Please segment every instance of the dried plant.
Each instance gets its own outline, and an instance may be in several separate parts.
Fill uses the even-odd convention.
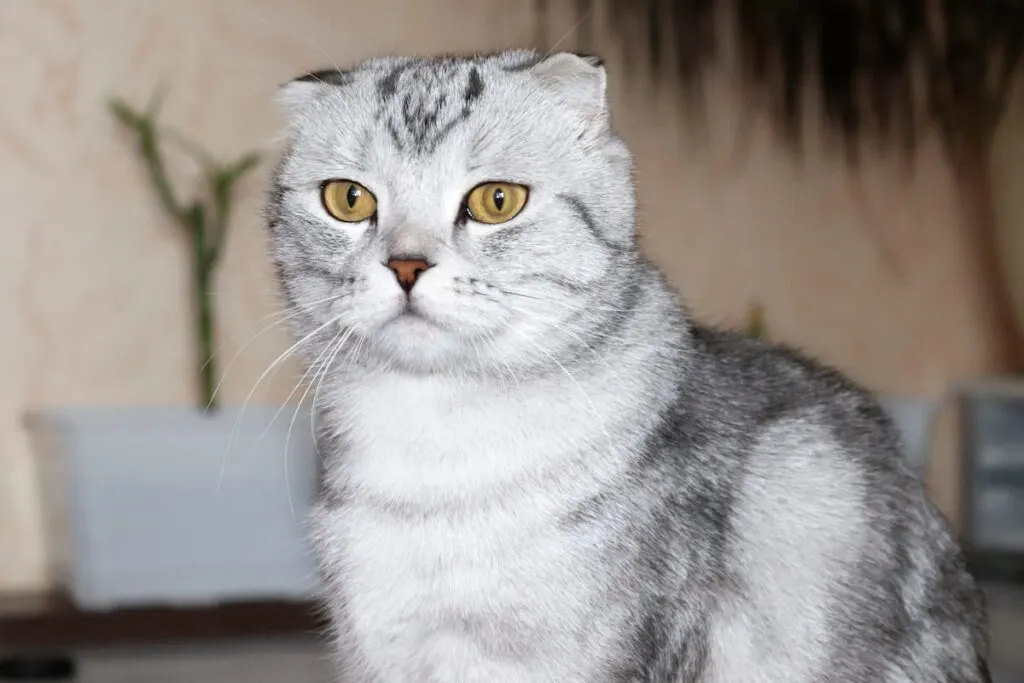
[[[1008,370],[1024,372],[1024,336],[1000,252],[989,163],[993,138],[1020,73],[1024,46],[1024,0],[574,0],[576,44],[583,50],[594,49],[595,23],[603,17],[629,68],[644,68],[657,84],[671,85],[683,97],[685,115],[703,114],[703,84],[709,68],[728,49],[737,57],[738,73],[747,95],[766,106],[792,150],[800,154],[807,111],[820,111],[825,130],[854,167],[866,146],[901,150],[908,158],[930,133],[940,134],[960,188],[975,268],[983,281],[1002,360]],[[541,43],[547,35],[555,3],[534,0]]]

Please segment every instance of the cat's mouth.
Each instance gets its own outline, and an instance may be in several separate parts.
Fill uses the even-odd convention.
[[[417,304],[414,300],[407,298],[403,306],[388,323],[389,326],[400,325],[398,326],[424,327],[428,327],[436,329],[440,329],[444,327],[441,323],[431,316],[422,306]]]

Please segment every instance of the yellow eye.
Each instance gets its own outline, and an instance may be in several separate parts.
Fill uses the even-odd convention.
[[[518,184],[498,182],[488,182],[477,186],[469,194],[466,200],[466,204],[470,218],[481,223],[492,224],[497,224],[509,221],[521,212],[527,201],[529,191],[527,187]]]
[[[375,197],[363,186],[353,181],[345,180],[332,180],[323,184],[321,191],[321,197],[324,208],[332,217],[345,222],[359,222],[370,218],[376,211],[377,205]]]

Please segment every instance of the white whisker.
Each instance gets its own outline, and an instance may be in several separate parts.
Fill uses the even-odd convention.
[[[279,318],[253,335],[237,350],[221,373],[218,381],[211,395],[211,401],[206,410],[208,411],[223,385],[231,369],[242,353],[257,339],[276,327],[305,313],[311,312],[310,308],[299,308],[292,310],[286,310],[282,312],[276,312],[263,317],[262,321],[270,317],[277,317]],[[335,300],[344,295],[344,293],[309,303],[309,307]],[[210,358],[203,364],[203,368],[214,359]]]
[[[341,334],[339,331],[325,347],[307,366],[305,371],[284,400],[270,421],[265,428],[259,439],[261,441],[269,432],[277,418],[278,418],[303,383],[305,383],[307,378],[314,369],[319,367],[320,362],[330,351],[334,343]]]
[[[317,382],[318,377],[327,372],[331,364],[348,337],[348,330],[337,334],[330,344],[326,346],[325,350],[310,367],[314,367],[319,358],[326,356],[324,361],[314,374],[313,378],[307,385],[296,406],[286,434],[285,445],[285,483],[291,515],[295,515],[294,501],[291,492],[291,484],[289,466],[289,459],[290,438],[298,415],[310,391]],[[313,434],[314,440],[315,444],[315,434]]]
[[[319,381],[314,376],[314,381],[317,385],[312,398],[310,414],[310,429],[317,455],[320,458],[319,444],[316,437],[315,424],[316,407],[319,400],[319,394],[325,380],[326,380],[329,369],[329,364],[324,372],[320,374]],[[354,332],[354,328],[348,328],[338,343],[334,352],[328,362],[332,366],[338,353]]]
[[[561,44],[576,32],[583,23],[590,18],[590,16],[594,10],[594,6],[592,5],[587,10],[559,40],[554,43],[547,53],[544,58],[550,57]]]
[[[550,359],[569,379],[575,386],[586,403],[590,411],[593,415],[599,421],[611,448],[613,443],[611,437],[604,420],[599,413],[587,393],[582,386],[563,364],[556,359],[552,354],[535,342],[532,338],[516,329],[516,328],[508,324],[507,329],[514,332]]]
[[[228,456],[237,439],[239,428],[245,412],[256,390],[267,376],[278,367],[300,347],[329,326],[336,323],[337,318],[331,318],[298,341],[293,344],[275,359],[264,371],[256,381],[244,400],[238,415],[235,420],[227,448],[223,457],[218,477],[217,490],[221,489],[226,468]]]
[[[523,315],[539,319],[544,322],[549,323],[554,330],[560,333],[571,336],[580,344],[593,354],[598,354],[585,340],[556,318],[543,315],[530,310],[523,309],[506,304],[507,308]],[[636,340],[627,339],[606,333],[602,331],[600,334],[603,338],[618,342],[626,346],[654,351],[660,351],[661,347]]]
[[[563,299],[550,297],[544,297],[513,290],[501,289],[501,293],[507,295],[538,301],[546,304],[559,305],[568,308],[576,309],[581,307],[580,302],[567,299]],[[625,309],[588,305],[585,306],[587,311],[607,312],[618,313],[631,313],[634,309]]]

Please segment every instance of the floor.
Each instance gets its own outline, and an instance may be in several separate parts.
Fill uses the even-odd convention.
[[[194,648],[184,650],[174,649],[83,653],[79,659],[80,674],[76,683],[196,683],[200,681],[211,683],[330,683],[330,673],[321,650],[311,641],[274,641],[239,643],[206,650]],[[1024,683],[1024,671],[997,667],[993,671],[994,683]]]
[[[323,648],[312,638],[276,638],[220,643],[215,646],[198,646],[86,651],[77,656],[79,672],[77,683],[330,683],[331,679]]]
[[[76,683],[195,683],[199,681],[211,683],[331,683],[330,673],[323,651],[314,640],[273,639],[220,645],[215,648],[171,648],[90,652],[81,653],[78,659],[79,673]],[[993,683],[1024,683],[1024,669],[1007,667],[1004,663],[993,661]]]
[[[1024,586],[984,585],[990,624],[990,642],[993,683],[1024,683],[1024,624]]]
[[[224,642],[203,646],[174,646],[83,651],[78,654],[79,676],[76,683],[195,683],[199,681],[214,683],[330,683],[329,668],[321,642],[311,637],[275,637]],[[991,586],[987,589],[992,625],[992,671],[995,683],[1024,683],[1024,590]]]

